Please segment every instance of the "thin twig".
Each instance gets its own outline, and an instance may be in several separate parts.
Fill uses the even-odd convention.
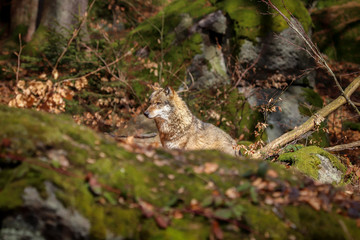
[[[21,61],[21,55],[23,47],[22,45],[21,34],[19,34],[19,42],[20,48],[19,46],[19,51],[17,54],[15,51],[15,55],[16,55],[18,59],[17,60],[17,65],[16,78],[16,82],[17,84],[19,80],[19,76]]]
[[[251,65],[247,68],[240,74],[237,73],[238,77],[238,79],[234,86],[229,90],[231,91],[237,87],[237,86],[241,81],[247,72],[253,68],[258,62],[260,58],[262,52],[262,48],[257,57]],[[237,71],[239,71],[238,69]]]
[[[162,14],[162,18],[160,35],[160,39],[161,55],[161,60],[160,64],[159,75],[158,81],[160,84],[162,79],[163,65],[164,57],[163,44],[164,28],[165,13],[163,12]]]
[[[119,58],[115,59],[114,61],[110,63],[105,66],[100,67],[97,69],[82,76],[74,78],[65,79],[60,81],[60,82],[64,82],[71,81],[79,79],[83,77],[85,77],[85,78],[98,72],[107,68],[108,67],[113,65],[120,61],[122,58],[128,55],[124,55],[123,57]]]
[[[82,45],[95,54],[100,60],[104,65],[107,72],[113,77],[117,80],[121,82],[135,94],[135,93],[130,84],[123,79],[119,76],[115,75],[113,71],[111,70],[109,66],[110,66],[102,57],[97,51],[95,51],[90,47],[83,43],[82,44]]]
[[[188,92],[189,91],[194,87],[195,83],[193,76],[189,70],[189,75],[191,79],[191,83],[192,82],[190,86],[190,87],[187,85],[185,81],[183,81],[183,83],[186,89],[177,91],[178,94],[185,92]]]
[[[72,37],[68,40],[67,45],[64,49],[63,51],[58,58],[54,67],[53,72],[56,72],[56,70],[58,66],[59,63],[67,51],[70,46],[72,42],[77,36],[80,31],[85,23],[85,21],[87,18],[89,12],[93,6],[96,0],[93,0],[93,1],[90,5],[87,11],[85,12],[83,17],[82,18],[78,28],[75,28],[73,32]]]

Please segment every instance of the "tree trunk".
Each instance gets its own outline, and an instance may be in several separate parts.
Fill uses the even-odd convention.
[[[39,0],[13,0],[11,3],[11,14],[10,31],[13,35],[21,33],[24,37],[24,41],[30,41],[32,36],[35,31],[36,25],[36,21],[38,12]]]
[[[56,31],[56,32],[64,34],[68,34],[72,31],[75,26],[84,15],[87,9],[88,4],[88,0],[55,0],[53,1],[46,1],[43,3],[40,24],[46,27]],[[85,26],[83,30],[87,29]]]
[[[17,35],[21,33],[25,42],[31,42],[31,46],[30,49],[24,49],[30,52],[38,51],[47,39],[44,33],[48,30],[54,31],[63,35],[67,38],[70,37],[74,29],[78,27],[78,23],[84,16],[88,6],[88,0],[53,0],[49,1],[39,0],[11,0],[10,35]],[[84,24],[80,36],[84,39],[88,39],[88,34],[86,24]]]

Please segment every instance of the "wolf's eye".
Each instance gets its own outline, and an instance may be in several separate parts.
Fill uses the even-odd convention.
[[[156,102],[156,105],[161,105],[161,102]]]

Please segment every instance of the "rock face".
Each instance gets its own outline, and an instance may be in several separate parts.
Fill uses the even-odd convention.
[[[253,75],[253,77],[259,79],[268,77],[272,73],[287,75],[293,75],[297,76],[301,74],[302,71],[314,66],[314,63],[310,56],[301,48],[304,47],[304,43],[296,33],[292,29],[288,28],[278,34],[272,33],[268,33],[266,37],[261,38],[257,38],[257,42],[253,42],[246,40],[240,49],[239,56],[239,64],[245,65],[254,62],[258,57],[258,61],[255,66],[257,70],[258,74]],[[306,76],[310,82],[307,85],[314,87],[314,76],[308,73]],[[297,84],[303,84],[302,80],[303,77],[294,83]],[[265,72],[262,75],[261,72]]]
[[[330,159],[322,155],[318,154],[315,155],[320,159],[321,163],[319,171],[318,170],[319,175],[318,180],[323,183],[335,183],[339,184],[342,178],[343,173],[335,167],[334,166],[331,162]]]
[[[279,137],[284,133],[300,125],[306,121],[310,115],[322,107],[322,101],[319,95],[310,88],[305,88],[297,85],[289,87],[286,91],[275,89],[266,89],[256,88],[249,94],[248,101],[252,107],[265,105],[271,102],[270,99],[276,99],[280,97],[282,99],[273,104],[281,109],[267,115],[267,122],[269,126],[266,130],[269,142]],[[326,146],[328,143],[327,135],[321,130],[314,133],[312,137],[322,146]],[[240,88],[240,91],[246,91],[246,88]]]
[[[199,89],[203,88],[207,88],[221,84],[227,83],[229,82],[229,78],[227,74],[227,68],[224,55],[220,47],[218,47],[225,35],[227,27],[227,20],[221,10],[219,10],[206,16],[191,28],[191,32],[197,32],[201,34],[203,40],[202,47],[202,54],[198,54],[194,56],[192,63],[189,68],[190,73],[192,78],[196,79],[195,87]]]

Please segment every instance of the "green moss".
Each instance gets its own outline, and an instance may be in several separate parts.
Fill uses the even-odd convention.
[[[298,175],[294,175],[280,166],[247,159],[239,159],[214,151],[202,151],[171,154],[158,149],[154,157],[144,157],[145,161],[139,162],[135,153],[130,153],[117,146],[115,142],[104,138],[83,127],[75,125],[69,117],[59,115],[55,116],[39,112],[0,106],[0,126],[6,126],[6,136],[0,131],[0,139],[9,138],[14,144],[6,150],[23,157],[27,160],[9,168],[1,166],[0,183],[0,213],[16,211],[23,205],[22,196],[26,187],[36,187],[43,199],[48,198],[44,186],[45,181],[53,183],[56,197],[69,209],[75,209],[91,223],[89,239],[103,239],[112,235],[130,239],[208,239],[211,234],[211,223],[208,218],[195,214],[185,213],[182,219],[172,219],[171,225],[165,229],[159,228],[153,218],[142,217],[142,212],[136,205],[139,198],[153,205],[157,214],[171,215],[171,210],[188,209],[192,198],[202,202],[206,197],[213,196],[213,189],[207,188],[209,182],[213,182],[218,192],[218,200],[208,206],[211,211],[223,210],[229,212],[232,218],[241,219],[246,226],[263,236],[268,235],[274,239],[285,239],[287,233],[296,231],[291,229],[267,207],[253,203],[255,198],[260,202],[261,196],[257,194],[249,179],[249,173],[255,176],[264,176],[268,168],[278,172],[278,182],[286,181],[292,186],[301,186],[302,178]],[[58,169],[50,169],[45,157],[48,149],[65,149],[69,163],[68,174]],[[253,237],[245,231],[232,229],[228,222],[219,221],[225,239],[248,239]],[[226,190],[246,181],[250,187],[243,191],[240,198],[233,200],[226,199]],[[25,142],[43,139],[45,146],[34,143],[31,156],[26,152],[18,152],[23,146],[15,144],[18,136],[23,139],[23,144],[31,146]],[[194,172],[194,166],[202,166],[207,162],[218,163],[219,170],[210,174]],[[90,191],[89,183],[83,179],[90,175],[101,184],[102,193],[95,195]],[[42,127],[43,132],[39,131],[31,132],[33,126],[28,122],[35,122]],[[50,134],[56,132],[58,139],[48,138],[41,135]],[[345,224],[355,228],[355,221],[346,219]],[[86,156],[96,160],[95,164],[86,164]],[[25,136],[19,133],[18,128],[32,133]],[[126,203],[116,204],[120,195]],[[112,188],[118,190],[118,194],[108,190]],[[10,121],[20,116],[22,120]],[[309,234],[298,239],[306,238]],[[77,156],[76,151],[81,152]],[[162,161],[166,164],[158,164]],[[1,154],[4,149],[0,148]]]
[[[20,33],[23,38],[25,36],[27,32],[28,26],[24,25],[25,24],[19,24],[21,25],[17,25],[14,29],[14,30],[11,31],[11,37],[12,41],[19,43],[19,35]]]
[[[288,230],[285,226],[285,223],[278,218],[274,213],[274,212],[269,209],[260,211],[258,207],[250,205],[245,206],[246,211],[245,215],[245,219],[251,227],[251,228],[257,232],[261,235],[267,233],[271,239],[286,239],[287,234]]]
[[[33,36],[31,41],[25,45],[23,52],[26,55],[37,55],[43,50],[47,43],[47,40],[48,28],[42,25],[39,25],[36,30]]]
[[[320,148],[315,146],[308,146],[310,147],[305,147],[293,152],[284,153],[279,156],[278,160],[282,162],[291,162],[293,166],[300,170],[300,171],[313,178],[318,180],[318,174],[319,166],[321,163],[320,159],[315,154],[319,154],[329,159],[335,168],[339,170],[344,173],[346,170],[345,166],[335,156]]]
[[[254,41],[256,37],[262,36],[267,33],[269,29],[276,32],[280,32],[288,27],[287,23],[283,19],[280,15],[276,13],[274,18],[268,15],[260,14],[270,11],[271,13],[275,13],[275,11],[271,9],[269,10],[264,4],[254,1],[240,0],[225,0],[219,2],[217,5],[225,12],[229,14],[230,18],[234,21],[234,28],[238,39],[247,38]],[[286,7],[302,24],[306,32],[310,29],[312,22],[309,14],[302,2],[299,0],[289,0],[284,2]],[[288,17],[290,16],[284,6],[282,0],[274,0],[273,3],[282,13]]]
[[[298,239],[302,239],[306,235],[308,239],[332,239],[334,240],[339,239],[356,238],[360,233],[360,229],[356,228],[348,227],[353,225],[353,223],[349,222],[347,218],[335,214],[330,212],[326,212],[322,210],[318,211],[313,211],[310,207],[301,205],[299,206],[286,206],[284,209],[284,214],[285,218],[289,219],[293,225],[298,230],[292,233]],[[341,221],[346,227],[346,231],[341,224]]]

